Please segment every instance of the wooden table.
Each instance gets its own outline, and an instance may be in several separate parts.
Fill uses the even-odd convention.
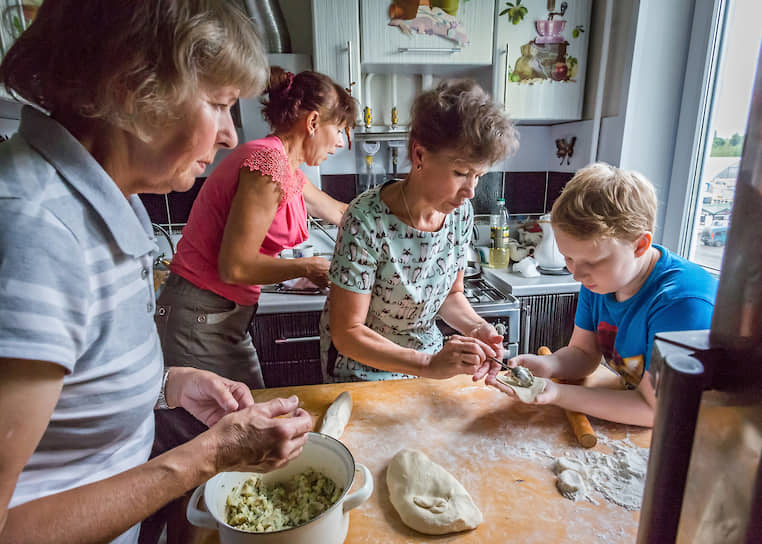
[[[302,386],[253,391],[255,400],[260,401],[297,394],[318,427],[326,408],[344,390],[350,391],[353,399],[353,414],[341,440],[348,446],[356,461],[367,466],[374,476],[375,491],[366,503],[351,511],[347,543],[387,544],[429,542],[488,543],[635,542],[639,514],[610,503],[596,493],[597,505],[587,501],[573,502],[562,497],[555,488],[555,476],[550,469],[554,458],[579,448],[562,410],[552,406],[529,406],[512,400],[497,390],[463,375],[446,380],[423,379]],[[389,501],[385,473],[389,460],[403,447],[419,449],[454,475],[466,488],[484,515],[484,522],[474,531],[439,537],[420,534],[404,525]],[[628,438],[638,446],[647,447],[650,441],[650,429],[592,420],[596,434],[615,440]],[[217,542],[216,532],[206,530],[199,542],[210,544]],[[596,450],[607,452],[606,446],[599,441]]]

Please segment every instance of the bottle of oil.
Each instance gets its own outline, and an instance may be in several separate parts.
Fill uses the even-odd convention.
[[[510,223],[509,214],[505,204],[505,200],[501,198],[496,201],[490,217],[490,243],[489,262],[488,266],[491,268],[506,268],[510,262],[509,235],[509,225]]]

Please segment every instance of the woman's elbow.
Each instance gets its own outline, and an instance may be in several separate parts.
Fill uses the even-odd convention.
[[[234,284],[243,283],[242,278],[242,268],[231,263],[221,261],[218,265],[218,274],[220,279],[223,283]]]
[[[331,327],[331,342],[336,350],[342,353],[345,352],[349,343],[348,338],[345,331],[338,328]]]

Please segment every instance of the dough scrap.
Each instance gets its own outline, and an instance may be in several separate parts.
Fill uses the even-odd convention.
[[[391,461],[387,470],[386,478],[391,502],[406,525],[424,534],[440,535],[472,529],[478,526],[483,520],[482,514],[460,482],[441,466],[434,462],[419,450],[403,449],[397,453]]]
[[[322,421],[320,429],[321,433],[337,439],[341,436],[350,418],[352,410],[352,399],[349,391],[344,391],[337,397],[327,409]]]
[[[566,498],[575,501],[580,497],[585,495],[585,487],[584,480],[581,474],[574,470],[566,469],[559,474],[557,478],[556,485],[560,493]]]
[[[522,387],[509,370],[505,373],[496,375],[496,379],[504,385],[511,387],[521,401],[525,403],[532,403],[540,393],[543,392],[546,386],[546,381],[544,378],[534,377],[534,381],[530,387]]]
[[[587,477],[587,468],[583,462],[577,459],[571,457],[566,456],[560,457],[555,460],[552,470],[557,476],[566,470],[572,470],[578,473],[584,477]]]

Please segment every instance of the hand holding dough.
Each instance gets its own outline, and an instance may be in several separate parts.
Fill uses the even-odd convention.
[[[422,533],[429,534],[446,534],[476,528],[483,520],[482,515],[463,486],[448,472],[419,451],[404,448],[394,456],[388,468],[386,477],[391,502],[406,525]]]
[[[352,407],[352,399],[349,391],[344,391],[338,396],[328,408],[324,416],[320,429],[321,433],[332,437],[338,439],[341,435],[350,418]]]
[[[526,403],[530,403],[534,402],[537,396],[544,391],[546,384],[546,379],[535,376],[532,385],[529,387],[522,387],[510,371],[496,376],[497,381],[511,388],[522,402]]]

